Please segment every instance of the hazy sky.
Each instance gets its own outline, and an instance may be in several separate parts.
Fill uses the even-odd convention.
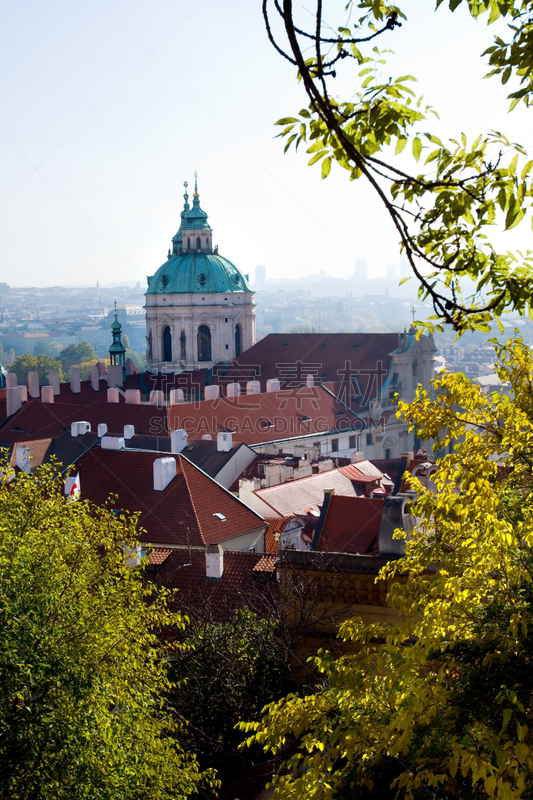
[[[160,266],[179,224],[184,182],[198,169],[202,208],[208,213],[221,252],[247,273],[265,263],[270,277],[298,276],[324,269],[338,276],[352,273],[355,258],[367,258],[372,276],[383,275],[387,264],[399,262],[397,238],[381,208],[361,182],[350,183],[346,171],[334,167],[328,180],[321,182],[319,168],[308,168],[306,154],[284,156],[273,123],[307,104],[302,88],[297,85],[293,68],[276,54],[266,39],[261,14],[261,0],[106,0],[14,0],[2,4],[0,15],[0,61],[3,78],[0,93],[0,279],[15,285],[85,284],[144,279]],[[418,88],[440,113],[442,135],[458,136],[462,130],[472,135],[496,128],[530,148],[533,144],[533,113],[521,108],[507,116],[506,91],[495,81],[480,81],[487,68],[479,53],[490,44],[495,27],[473,22],[461,8],[452,15],[445,7],[434,13],[434,2],[408,2],[409,22],[380,43],[395,50],[394,62],[383,74],[412,73],[419,78]],[[529,246],[530,227],[504,236],[505,247]],[[341,94],[357,75],[355,65],[345,63],[336,83]],[[325,15],[334,25],[341,24],[344,1],[329,0]],[[314,3],[296,6],[304,16]]]

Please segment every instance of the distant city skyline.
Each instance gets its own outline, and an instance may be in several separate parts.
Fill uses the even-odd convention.
[[[275,53],[265,34],[259,0],[234,0],[230,20],[225,5],[212,0],[158,0],[148,5],[137,0],[112,0],[105,5],[26,0],[1,7],[0,56],[4,76],[0,130],[0,168],[4,177],[0,191],[0,279],[38,286],[143,281],[164,262],[169,242],[179,225],[184,182],[198,169],[201,198],[221,252],[247,274],[258,264],[265,264],[271,277],[298,276],[321,272],[339,277],[353,274],[355,259],[367,261],[369,278],[385,278],[390,264],[399,270],[400,258],[396,234],[378,203],[360,181],[350,182],[347,173],[335,166],[324,183],[317,168],[308,168],[306,153],[284,155],[273,122],[307,103],[292,67]],[[481,80],[487,65],[479,56],[503,25],[476,23],[461,6],[452,16],[448,9],[413,3],[409,20],[379,45],[397,51],[383,75],[411,73],[420,79],[415,89],[440,111],[440,135],[458,137],[463,129],[471,137],[495,127],[530,149],[533,138],[528,110],[520,106],[508,117],[507,87]],[[528,246],[528,233],[519,228],[495,239],[506,249]],[[357,76],[356,66],[345,63],[338,77],[340,91]],[[344,2],[327,8],[332,26],[344,22]]]

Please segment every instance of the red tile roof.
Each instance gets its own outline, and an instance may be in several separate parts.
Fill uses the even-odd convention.
[[[251,531],[266,530],[266,524],[260,516],[181,456],[176,456],[177,475],[162,493],[153,490],[153,465],[156,454],[136,451],[109,451],[94,447],[77,462],[80,478],[81,496],[99,505],[105,504],[111,493],[118,495],[112,502],[116,508],[141,513],[139,525],[145,531],[140,534],[141,541],[162,545],[201,547],[233,538]],[[215,516],[217,512],[227,519],[222,520]]]
[[[223,557],[224,570],[220,581],[210,580],[206,577],[205,551],[197,549],[173,549],[158,570],[149,574],[149,579],[155,584],[178,590],[176,597],[176,605],[192,619],[223,621],[230,619],[235,609],[246,606],[263,617],[276,614],[278,589],[276,581],[265,579],[273,570],[255,570],[255,567],[264,562],[265,557],[263,553],[224,550]]]
[[[88,420],[94,431],[99,423],[106,423],[110,434],[122,435],[124,424],[134,424],[136,433],[152,436],[168,436],[169,431],[184,427],[191,439],[200,439],[204,435],[209,434],[215,439],[218,431],[233,431],[233,444],[242,443],[251,444],[307,435],[322,435],[328,431],[360,430],[361,424],[357,417],[321,386],[210,401],[195,401],[162,408],[146,404],[138,405],[119,403],[108,403],[105,387],[98,394],[90,389],[85,391],[100,398],[85,405],[77,401],[71,401],[73,396],[67,386],[52,404],[43,403],[38,399],[31,399],[14,415],[0,427],[0,443],[6,444],[24,439],[53,437],[70,427],[71,421]],[[67,396],[68,402],[63,402],[63,395]]]
[[[379,499],[359,497],[345,497],[337,495],[333,495],[330,500],[325,521],[322,530],[317,550],[324,552],[337,552],[366,554],[371,552],[377,548],[384,504],[384,499]]]
[[[64,432],[70,430],[71,422],[85,420],[91,422],[92,432],[96,431],[99,423],[107,423],[109,434],[122,435],[125,424],[134,424],[136,432],[155,435],[168,432],[166,410],[148,405],[130,405],[101,402],[95,402],[85,406],[79,404],[56,402],[49,404],[36,399],[31,399],[14,415],[0,427],[0,444],[8,444],[29,439],[39,439],[55,437]]]
[[[362,410],[378,393],[386,378],[390,363],[390,355],[398,346],[398,333],[366,334],[346,333],[304,334],[279,333],[268,335],[236,359],[230,367],[214,367],[211,383],[224,383],[240,380],[243,385],[249,380],[260,379],[263,389],[267,379],[279,378],[284,389],[305,386],[308,373],[313,375],[316,383],[331,382],[335,384],[335,393],[355,410]]]
[[[200,438],[208,433],[214,437],[220,431],[233,431],[233,442],[242,442],[249,445],[307,435],[321,435],[330,431],[361,430],[361,423],[353,412],[348,410],[324,388],[316,386],[255,395],[245,395],[235,398],[222,398],[218,400],[182,404],[168,408],[169,429],[185,428],[191,438]]]

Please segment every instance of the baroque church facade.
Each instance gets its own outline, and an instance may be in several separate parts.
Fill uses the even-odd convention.
[[[191,209],[185,181],[184,205],[179,229],[172,240],[172,248],[168,250],[167,261],[149,278],[146,296],[147,361],[149,370],[163,372],[178,372],[212,367],[217,364],[228,364],[255,343],[255,314],[254,295],[248,285],[248,276],[244,276],[234,264],[218,253],[218,246],[213,246],[213,232],[207,221],[208,215],[201,210],[196,177]]]

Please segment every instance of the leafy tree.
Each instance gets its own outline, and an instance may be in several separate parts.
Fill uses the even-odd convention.
[[[160,698],[171,688],[167,672],[166,649],[156,635],[165,628],[183,628],[184,620],[168,609],[168,594],[142,582],[142,570],[125,562],[137,543],[136,518],[63,497],[63,479],[52,465],[41,467],[32,476],[23,472],[15,475],[4,461],[0,497],[0,796],[21,800],[95,798],[131,799],[184,798],[196,790],[201,780],[213,781],[210,775],[200,775],[195,759],[181,750],[176,737],[180,733]]]
[[[46,355],[56,358],[62,350],[60,343],[43,340],[38,342],[34,349],[34,355]]]
[[[188,720],[182,735],[182,743],[197,755],[201,765],[215,767],[222,779],[232,778],[249,763],[237,748],[243,736],[235,729],[236,723],[249,719],[259,719],[264,706],[280,695],[285,663],[285,654],[282,644],[276,637],[276,620],[260,618],[248,608],[236,609],[230,622],[207,622],[194,624],[186,631],[185,642],[189,648],[178,652],[172,662],[171,677],[179,687],[171,694],[171,704],[180,720]]]
[[[129,338],[127,334],[123,334],[121,338],[122,338],[122,342],[126,350],[131,349]]]
[[[372,796],[410,798],[498,798],[508,800],[533,797],[533,459],[533,362],[530,349],[519,340],[496,346],[499,378],[510,383],[511,395],[487,394],[461,374],[445,374],[435,382],[436,399],[420,387],[412,405],[400,404],[400,410],[424,440],[434,440],[436,451],[455,442],[454,450],[440,460],[435,479],[437,493],[428,492],[416,478],[409,481],[419,497],[413,507],[419,523],[406,543],[406,558],[389,564],[380,577],[393,579],[389,599],[399,613],[396,625],[377,624],[365,626],[355,618],[343,624],[339,630],[351,653],[336,660],[321,651],[314,662],[325,684],[309,697],[288,697],[271,706],[263,721],[242,726],[251,734],[250,741],[278,753],[293,736],[301,746],[276,779],[274,798],[340,798]]]
[[[68,367],[90,361],[96,359],[97,355],[93,347],[87,341],[81,341],[83,342],[70,344],[62,350],[59,356],[64,369],[68,369]]]
[[[27,382],[27,375],[29,371],[37,371],[39,375],[39,379],[41,383],[47,384],[49,379],[49,371],[53,369],[58,369],[61,381],[64,378],[62,369],[62,365],[60,361],[47,355],[41,355],[37,356],[29,354],[25,354],[20,356],[15,357],[8,366],[8,370],[16,374],[18,380],[22,383]]]
[[[323,0],[317,0],[315,18],[310,26],[307,7],[301,22],[296,17],[292,0],[262,0],[268,36],[278,52],[295,66],[309,100],[308,108],[278,121],[287,149],[303,144],[311,156],[310,164],[320,163],[322,178],[328,177],[333,161],[348,172],[351,180],[364,180],[377,195],[396,230],[403,252],[420,286],[420,295],[432,301],[436,321],[449,323],[458,331],[479,327],[486,330],[488,322],[509,307],[523,314],[531,311],[530,299],[533,292],[533,254],[498,253],[486,237],[495,224],[509,231],[530,215],[532,161],[526,161],[524,148],[499,133],[482,134],[469,144],[465,136],[443,143],[429,128],[433,109],[414,94],[411,75],[380,80],[386,52],[376,47],[406,18],[400,8],[383,0],[349,0],[347,7],[350,23],[333,31],[323,16]],[[529,105],[533,90],[533,27],[529,0],[467,0],[473,17],[488,13],[488,23],[505,15],[511,19],[509,43],[496,36],[495,44],[486,51],[492,67],[490,75],[500,75],[504,85],[513,74],[519,78],[522,87],[511,95],[511,109],[522,99]],[[348,97],[338,97],[333,82],[338,73],[346,74],[347,64],[359,72],[347,75]],[[281,19],[286,38],[274,37],[270,8]],[[391,154],[400,155],[410,142],[414,165],[410,168],[406,153],[398,163]],[[470,294],[463,295],[464,277],[472,280],[476,289]],[[462,0],[449,0],[452,11]],[[354,82],[359,82],[359,91],[353,93]],[[353,22],[358,9],[360,17]]]

